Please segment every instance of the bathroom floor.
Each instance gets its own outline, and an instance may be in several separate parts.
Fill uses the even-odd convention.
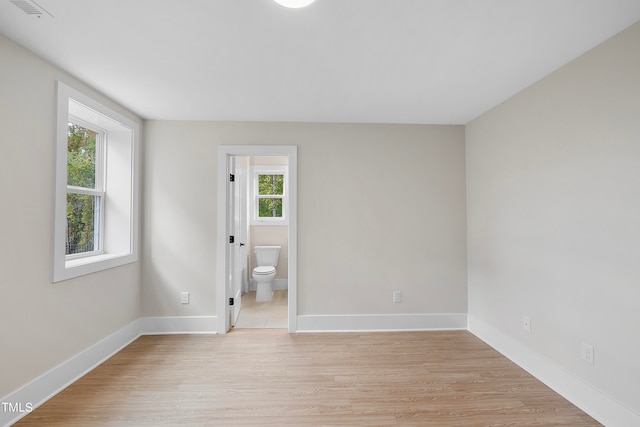
[[[261,302],[259,303],[255,301],[256,291],[251,291],[242,295],[242,306],[237,323],[234,328],[282,328],[286,329],[288,326],[288,290],[276,290],[272,300],[268,302]]]

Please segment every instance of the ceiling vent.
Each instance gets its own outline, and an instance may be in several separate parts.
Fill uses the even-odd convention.
[[[11,3],[20,9],[27,14],[38,18],[45,17],[53,17],[53,15],[34,1],[32,0],[10,0]]]

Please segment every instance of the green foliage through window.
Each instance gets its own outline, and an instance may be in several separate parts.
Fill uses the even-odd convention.
[[[263,218],[267,217],[282,218],[282,199],[278,198],[259,198],[259,217]]]
[[[96,167],[96,146],[97,134],[90,130],[69,122],[67,158],[67,184],[73,186],[95,189]]]
[[[98,209],[99,198],[95,196],[79,194],[67,193],[67,234],[66,253],[67,255],[94,251],[96,246],[95,220]]]
[[[258,177],[258,181],[259,195],[283,195],[284,187],[284,175],[264,175],[260,174]]]
[[[258,174],[258,192],[259,196],[272,196],[270,197],[258,197],[258,217],[263,218],[282,218],[283,214],[283,200],[282,196],[284,195],[284,175],[280,174]]]
[[[97,251],[97,237],[98,233],[97,224],[100,202],[100,196],[85,194],[67,190],[67,222],[66,255]],[[92,190],[96,190],[96,171],[98,151],[96,132],[73,123],[69,123],[68,128],[67,163],[67,185]]]

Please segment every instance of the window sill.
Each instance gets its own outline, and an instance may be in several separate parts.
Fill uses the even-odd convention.
[[[288,226],[288,221],[286,220],[251,220],[250,225],[253,226]]]
[[[130,255],[128,254],[100,254],[98,255],[88,256],[67,260],[65,263],[65,268],[73,268],[78,266],[90,264],[97,263],[109,260],[120,257]]]
[[[135,262],[137,261],[136,255],[129,253],[111,253],[66,260],[61,268],[57,269],[54,266],[54,282],[57,282],[97,272]]]

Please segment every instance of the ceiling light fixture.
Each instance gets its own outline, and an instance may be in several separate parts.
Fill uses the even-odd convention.
[[[315,0],[274,0],[274,1],[282,6],[289,8],[302,8],[307,6],[311,4]]]

